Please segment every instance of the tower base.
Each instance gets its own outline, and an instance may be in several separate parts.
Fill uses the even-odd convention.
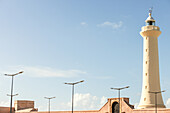
[[[149,104],[147,105],[139,105],[138,108],[139,109],[151,108],[155,108],[155,104]],[[166,108],[166,106],[162,104],[157,104],[157,108]]]

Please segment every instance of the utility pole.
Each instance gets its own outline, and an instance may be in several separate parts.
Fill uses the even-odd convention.
[[[76,84],[84,82],[84,80],[82,80],[77,82],[71,83],[65,83],[63,84],[72,85],[72,113],[73,113],[74,100],[74,85],[76,85]]]
[[[6,76],[11,76],[12,77],[11,90],[11,95],[7,94],[7,96],[11,96],[10,105],[10,113],[12,113],[12,102],[13,96],[17,96],[18,94],[13,95],[13,82],[14,76],[18,75],[19,74],[23,73],[23,71],[20,71],[20,72],[13,74],[3,74]]]
[[[166,91],[164,89],[163,91],[155,92],[148,91],[148,93],[152,93],[155,94],[155,113],[157,113],[157,94],[164,92]]]
[[[119,101],[118,106],[119,110],[118,108],[118,113],[120,113],[120,91],[124,89],[131,87],[129,86],[125,86],[127,87],[117,88],[110,88],[118,91],[118,97]]]
[[[57,97],[44,97],[44,98],[49,100],[49,107],[48,105],[49,109],[49,113],[50,113],[50,100],[55,98]]]

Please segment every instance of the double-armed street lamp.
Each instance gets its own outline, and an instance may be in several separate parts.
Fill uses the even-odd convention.
[[[74,85],[76,85],[76,84],[84,82],[84,80],[82,80],[77,82],[71,83],[65,83],[63,84],[72,85],[72,113],[73,113],[73,109],[74,101]]]
[[[112,88],[110,89],[118,90],[118,97],[119,101],[118,106],[118,113],[120,113],[120,90],[121,90],[131,87],[129,86],[125,86],[127,87],[116,88]]]
[[[155,92],[149,91],[147,92],[150,93],[155,94],[155,113],[157,113],[157,94],[164,92],[166,91],[164,89],[163,91],[159,91]]]
[[[17,74],[22,74],[24,72],[22,71],[19,72],[14,74],[3,74],[6,76],[11,76],[12,77],[11,90],[11,95],[7,94],[7,96],[11,96],[10,105],[10,113],[12,113],[12,102],[13,96],[17,96],[18,94],[13,95],[13,82],[14,76],[19,75]]]
[[[49,107],[49,113],[50,113],[50,100],[55,98],[57,97],[44,97],[44,98],[49,100],[49,105],[48,103]]]

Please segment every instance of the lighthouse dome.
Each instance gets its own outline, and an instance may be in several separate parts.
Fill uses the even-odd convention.
[[[147,26],[150,25],[154,25],[155,27],[155,21],[153,17],[152,18],[151,13],[149,13],[149,17],[145,20]]]

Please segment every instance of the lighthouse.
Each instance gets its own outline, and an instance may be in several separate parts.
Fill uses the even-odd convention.
[[[155,103],[157,103],[157,107],[160,108],[165,108],[165,106],[163,102],[160,85],[159,69],[159,65],[158,46],[158,38],[161,33],[160,29],[159,27],[155,25],[155,21],[152,16],[152,10],[149,11],[149,16],[146,20],[146,25],[141,28],[141,30],[140,34],[143,38],[143,82],[141,98],[138,108],[140,109],[145,108],[153,108],[155,107]],[[156,95],[153,93],[149,93],[152,92],[159,92],[161,93],[156,93]]]

